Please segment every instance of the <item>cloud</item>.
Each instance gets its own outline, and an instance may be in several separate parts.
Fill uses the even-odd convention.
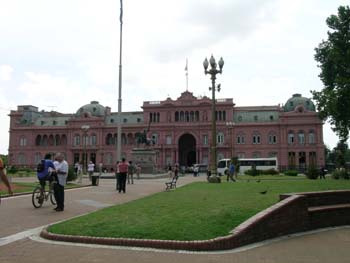
[[[11,80],[12,78],[12,74],[14,70],[10,65],[0,65],[0,80],[7,81]]]

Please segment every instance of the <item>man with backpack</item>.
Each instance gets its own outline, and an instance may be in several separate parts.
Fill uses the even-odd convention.
[[[45,189],[46,181],[52,181],[51,172],[55,171],[55,167],[53,161],[50,159],[52,158],[51,154],[46,154],[44,158],[38,163],[37,168],[37,176],[41,185],[43,189]]]

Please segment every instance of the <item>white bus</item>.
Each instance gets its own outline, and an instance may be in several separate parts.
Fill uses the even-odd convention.
[[[266,170],[273,169],[277,171],[278,169],[278,164],[277,157],[272,157],[268,158],[243,158],[239,159],[240,165],[240,173],[243,174],[244,174],[245,171],[252,169],[252,168],[254,165],[257,170]]]
[[[268,158],[240,158],[239,161],[240,165],[240,169],[239,173],[243,175],[245,171],[252,169],[253,165],[258,170],[267,170],[271,169],[278,170],[278,164],[277,157],[272,157]],[[231,159],[222,159],[218,161],[217,170],[217,174],[221,176],[226,174],[228,170],[228,168],[230,164]]]

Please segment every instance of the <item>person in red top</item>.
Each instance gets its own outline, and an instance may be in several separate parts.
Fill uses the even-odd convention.
[[[11,186],[6,175],[4,171],[4,164],[2,159],[0,157],[0,177],[2,181],[3,181],[6,186],[7,186],[9,195],[12,195],[13,194]]]
[[[126,181],[128,169],[129,164],[126,162],[125,158],[122,158],[122,163],[121,161],[118,165],[119,173],[120,184],[119,185],[119,192],[120,194],[122,190],[124,194],[126,191]]]

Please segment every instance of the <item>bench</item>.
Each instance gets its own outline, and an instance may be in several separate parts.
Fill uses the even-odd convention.
[[[174,176],[170,182],[166,182],[165,185],[166,185],[166,189],[164,190],[168,191],[168,190],[176,188],[176,184],[178,179],[178,176]]]

